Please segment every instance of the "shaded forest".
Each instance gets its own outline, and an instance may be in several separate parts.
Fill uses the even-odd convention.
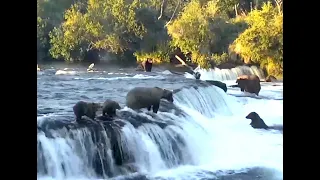
[[[37,52],[38,62],[55,61],[64,61],[72,63],[81,62],[118,61],[122,63],[141,61],[150,56],[157,63],[169,62],[170,58],[178,50],[185,54],[189,52],[193,63],[199,64],[202,68],[207,68],[224,63],[237,63],[258,64],[270,74],[281,75],[283,70],[283,23],[282,0],[269,1],[265,0],[37,0]]]

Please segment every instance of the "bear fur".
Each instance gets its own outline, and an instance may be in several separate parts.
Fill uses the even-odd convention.
[[[160,105],[160,99],[165,99],[169,101],[169,102],[173,102],[173,95],[172,91],[165,89],[164,89],[157,87],[135,87],[128,92],[126,98],[126,106],[134,110],[137,110],[143,108],[147,108],[149,112],[150,111],[152,106],[152,108],[154,113],[157,113],[158,110]]]
[[[106,114],[112,117],[116,115],[116,109],[119,109],[117,110],[121,109],[120,104],[115,101],[108,99],[103,103],[102,110],[102,115],[105,116],[105,114]]]
[[[264,80],[267,82],[277,82],[276,76],[275,78],[273,75],[268,75],[266,79]]]
[[[283,126],[279,125],[271,126],[267,126],[262,118],[255,112],[253,112],[249,113],[246,117],[246,119],[251,119],[251,121],[250,125],[255,129],[272,129],[276,130],[283,131]]]
[[[241,91],[245,91],[250,93],[254,93],[258,96],[259,93],[261,89],[260,80],[258,76],[256,75],[242,75],[237,78],[236,83],[238,83],[239,88],[240,86]]]
[[[151,72],[153,63],[153,60],[150,58],[146,58],[148,59],[144,61],[140,64],[138,66],[136,70],[139,71]]]
[[[246,117],[246,119],[251,119],[251,123],[250,124],[253,128],[258,129],[268,129],[268,127],[256,112],[253,112],[249,113]]]
[[[86,116],[94,120],[96,116],[96,112],[101,108],[101,105],[99,103],[95,103],[91,102],[92,103],[82,101],[78,101],[73,107],[73,111],[76,117],[76,121],[80,121],[82,117],[82,116]]]

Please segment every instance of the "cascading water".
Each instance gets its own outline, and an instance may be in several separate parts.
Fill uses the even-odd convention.
[[[220,109],[224,110],[220,112],[229,113],[230,115],[231,111],[228,108],[226,100],[226,96],[227,96],[223,91],[223,90],[215,86],[212,86],[208,87],[197,87],[197,90],[193,87],[186,89],[188,88],[182,88],[181,93],[177,93],[175,96],[175,100],[176,100],[181,104],[188,107],[196,110],[202,114],[208,117],[213,117],[215,112]]]
[[[260,179],[282,179],[282,149],[283,139],[281,133],[274,131],[256,130],[251,128],[248,120],[244,118],[250,111],[255,111],[262,116],[267,124],[282,124],[282,100],[275,100],[255,99],[248,97],[238,97],[230,96],[216,86],[196,86],[188,84],[174,94],[174,105],[162,100],[158,114],[145,111],[135,112],[128,108],[124,108],[117,112],[119,118],[111,122],[89,122],[83,125],[75,123],[72,115],[59,112],[55,113],[54,109],[44,116],[38,117],[37,155],[38,169],[38,179],[97,179],[101,178],[148,179],[215,179],[221,176],[227,178],[226,174],[241,173],[235,178],[242,179],[254,179],[258,176],[265,176]],[[227,77],[231,79],[241,74],[250,73],[242,71],[237,74],[226,76],[221,72],[212,73],[217,77]],[[129,77],[118,81],[117,84],[125,83],[128,87]],[[89,79],[101,84],[107,79]],[[69,86],[71,78],[62,78]],[[72,79],[84,83],[85,78]],[[144,79],[151,79],[158,76],[150,76]],[[162,82],[166,78],[161,78],[158,82]],[[278,91],[272,93],[278,95]],[[232,173],[227,170],[234,170]]]
[[[169,112],[160,112],[154,118],[141,112],[142,116],[146,117],[151,121],[162,121],[168,124],[164,129],[158,125],[149,123],[145,123],[136,128],[131,124],[127,122],[122,128],[114,128],[113,133],[106,129],[101,129],[97,131],[93,131],[88,128],[79,128],[67,130],[67,128],[51,131],[52,137],[46,137],[43,132],[38,132],[38,176],[49,176],[57,179],[76,178],[111,177],[121,175],[129,174],[134,171],[152,174],[182,165],[193,165],[210,164],[211,159],[214,159],[213,154],[209,149],[214,149],[214,144],[210,144],[212,136],[209,132],[210,121],[209,120],[220,112],[230,115],[232,111],[230,105],[228,105],[226,95],[222,90],[214,86],[209,87],[189,88],[185,88],[174,95],[175,103],[178,107],[182,108],[183,114],[177,116]],[[112,137],[111,133],[118,134],[116,138],[116,143],[111,142]],[[112,151],[116,151],[123,154],[118,154],[116,159],[112,153]],[[132,116],[138,120],[139,115],[132,112]],[[122,111],[131,111],[126,109]],[[120,157],[121,160],[116,160]],[[122,150],[113,149],[118,148]]]
[[[261,79],[265,79],[263,71],[255,66],[247,67],[249,66],[240,66],[230,69],[222,69],[216,68],[207,70],[201,69],[199,67],[194,70],[201,73],[201,79],[204,80],[213,80],[211,79],[222,81],[229,80],[233,80],[237,79],[238,76],[243,75],[256,75]]]

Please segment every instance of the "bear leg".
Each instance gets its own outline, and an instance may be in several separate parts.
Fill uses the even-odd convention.
[[[160,103],[156,104],[155,104],[152,106],[154,114],[155,112],[156,114],[159,108],[160,104]]]
[[[150,106],[147,108],[149,112],[151,110],[151,106]]]
[[[112,112],[111,117],[115,116],[116,114],[116,109],[112,109]]]
[[[82,118],[81,116],[77,116],[76,119],[77,122],[79,122],[83,119]]]
[[[95,119],[96,115],[94,114],[90,115],[89,118],[91,118],[93,121]]]
[[[241,88],[241,92],[245,91],[243,90],[245,89]]]

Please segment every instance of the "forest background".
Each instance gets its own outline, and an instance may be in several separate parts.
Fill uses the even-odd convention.
[[[224,63],[243,64],[257,64],[269,74],[279,77],[283,72],[283,23],[282,0],[275,0],[271,1],[265,0],[37,0],[37,63],[42,63],[54,61],[62,61],[67,63],[100,62],[110,61],[122,64],[130,64],[142,61],[151,56],[156,64],[168,63],[177,53],[191,53],[193,63],[207,69]]]

